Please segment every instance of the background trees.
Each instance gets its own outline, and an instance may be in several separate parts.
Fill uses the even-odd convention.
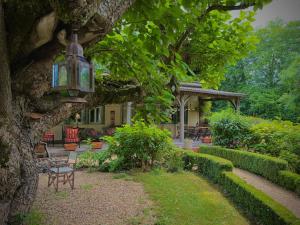
[[[236,66],[229,67],[226,77],[221,86],[222,89],[247,93],[248,97],[241,103],[241,111],[248,115],[253,115],[268,118],[281,118],[285,120],[291,120],[295,122],[299,122],[300,113],[300,100],[299,96],[300,90],[300,66],[299,62],[300,50],[300,30],[299,32],[300,21],[296,21],[285,24],[281,20],[277,20],[272,22],[267,26],[256,31],[255,34],[260,40],[255,51],[252,51],[249,56],[239,61]]]

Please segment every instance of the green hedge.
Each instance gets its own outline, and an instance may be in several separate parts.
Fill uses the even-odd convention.
[[[284,207],[262,192],[256,189],[235,175],[231,172],[233,167],[230,161],[215,156],[183,150],[181,151],[185,169],[192,170],[196,165],[198,172],[215,182],[219,183],[223,189],[236,204],[240,206],[243,210],[257,220],[261,224],[270,225],[268,224],[277,225],[300,225],[300,220],[295,217],[289,210]]]
[[[300,196],[300,175],[286,170],[282,170],[284,171],[279,171],[279,184],[284,187],[295,192]]]
[[[195,152],[189,151],[183,151],[184,155],[183,154],[184,167],[185,169],[190,170],[192,169],[195,164],[197,167],[197,171],[209,178],[215,182],[218,182],[223,171],[232,171],[233,166],[231,162],[227,160],[217,157],[205,154],[193,153]]]
[[[287,209],[262,192],[256,189],[231,172],[224,172],[222,179],[221,184],[226,192],[235,203],[249,214],[256,220],[261,224],[284,225],[300,225],[300,220],[298,219]]]
[[[228,149],[216,146],[201,146],[200,149],[201,153],[213,155],[221,157],[231,161],[234,166],[238,167],[262,176],[276,183],[279,183],[278,176],[280,170],[287,170],[287,162],[283,160],[265,155],[249,152],[237,150]]]

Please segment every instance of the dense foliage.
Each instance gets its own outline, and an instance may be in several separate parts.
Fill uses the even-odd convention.
[[[147,169],[151,167],[156,163],[160,165],[165,164],[172,171],[179,170],[180,164],[175,156],[175,147],[168,131],[159,129],[158,126],[146,124],[140,121],[136,121],[133,125],[126,125],[117,129],[113,136],[107,136],[103,138],[108,143],[108,149],[98,152],[88,151],[80,155],[80,159],[77,167],[99,168],[102,171],[108,171],[112,172],[137,168]]]
[[[255,34],[260,41],[255,51],[252,51],[249,56],[239,61],[236,66],[229,67],[226,75],[226,79],[222,82],[221,88],[225,90],[247,93],[247,97],[241,103],[241,111],[248,115],[274,119],[279,118],[296,122],[300,122],[300,45],[299,41],[300,37],[300,21],[296,21],[285,24],[279,20],[275,20],[265,27],[257,30]]]
[[[245,145],[250,137],[249,123],[240,115],[235,113],[231,110],[225,110],[227,111],[222,111],[218,113],[214,113],[210,118],[210,122],[209,122],[211,129],[213,137],[213,143],[217,145],[225,146],[231,148],[236,148]]]
[[[271,224],[284,225],[299,224],[300,220],[295,217],[291,212],[267,195],[248,184],[243,180],[231,172],[232,168],[232,164],[230,161],[217,157],[204,154],[194,153],[190,151],[183,151],[183,160],[185,163],[185,168],[189,170],[197,166],[197,170],[200,174],[204,175],[213,181],[219,183],[221,187],[224,191],[233,201],[236,204],[244,211],[252,217],[257,223],[266,225]]]
[[[160,129],[154,125],[147,125],[143,122],[137,121],[132,125],[125,125],[124,127],[118,128],[113,136],[105,138],[109,145],[108,150],[112,155],[116,155],[122,165],[122,167],[127,169],[139,167],[144,169],[148,167],[152,167],[155,161],[160,161],[166,155],[170,152],[173,151],[174,147],[168,131]]]
[[[213,135],[213,140],[214,144],[231,148],[240,148],[284,159],[289,162],[289,169],[300,174],[300,125],[294,124],[288,121],[274,120],[266,120],[258,118],[243,116],[240,114],[227,110],[222,112],[213,113],[210,122]]]
[[[171,86],[178,86],[181,81],[200,81],[204,87],[217,87],[220,83],[224,76],[226,64],[232,64],[247,54],[254,46],[257,41],[251,33],[252,29],[251,23],[254,15],[253,11],[242,12],[238,18],[232,18],[229,12],[231,9],[230,5],[239,5],[242,1],[216,1],[212,4],[206,1],[150,1],[142,0],[137,3],[122,19],[109,35],[102,41],[87,50],[86,54],[94,58],[99,73],[104,72],[109,73],[111,80],[131,81],[136,85],[141,86],[143,91],[140,107],[137,107],[136,118],[143,118],[146,122],[150,121],[159,122],[168,120],[171,112],[174,98]],[[256,0],[255,8],[261,7],[264,2],[269,2],[269,0]],[[229,6],[219,10],[217,6]],[[250,5],[255,1],[249,1]],[[100,84],[102,79],[99,75]]]

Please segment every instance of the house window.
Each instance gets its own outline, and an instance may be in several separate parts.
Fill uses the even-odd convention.
[[[104,124],[104,115],[105,113],[104,106],[101,106],[94,108],[90,110],[89,111],[89,123],[97,123]]]

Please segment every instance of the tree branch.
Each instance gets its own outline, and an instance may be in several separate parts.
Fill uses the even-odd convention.
[[[0,85],[0,120],[4,118],[8,118],[11,114],[12,110],[11,104],[12,106],[12,98],[11,83],[10,70],[8,58],[7,40],[5,24],[4,17],[4,11],[2,5],[2,1],[0,0],[0,53],[1,57],[0,64],[0,76],[1,80]]]
[[[13,64],[12,67],[15,74],[14,89],[17,93],[24,93],[31,98],[40,98],[46,92],[50,90],[51,84],[50,86],[51,81],[52,67],[54,56],[58,54],[63,48],[63,47],[56,38],[56,36],[61,30],[56,30],[56,35],[53,35],[53,39],[29,53],[21,63],[22,64]],[[69,14],[80,13],[81,23],[78,25],[81,26],[78,32],[79,34],[79,42],[87,46],[92,44],[98,41],[106,35],[112,28],[115,23],[128,8],[133,4],[134,0],[113,1],[107,0],[100,1],[96,0],[88,4],[85,2],[83,7],[80,8],[78,4],[72,5]],[[77,22],[78,18],[70,17]],[[81,15],[85,15],[84,19]],[[67,21],[71,23],[75,21]],[[64,29],[63,25],[60,29]]]
[[[241,10],[255,5],[255,3],[251,3],[247,4],[245,3],[243,3],[239,5],[212,5],[207,8],[198,18],[198,22],[199,22],[203,21],[210,12],[214,10],[223,11]],[[177,52],[181,47],[183,43],[186,39],[194,30],[195,29],[194,26],[189,26],[182,34],[178,40],[174,45],[174,47],[173,49]]]
[[[197,17],[198,23],[199,22],[203,21],[210,12],[214,10],[222,11],[241,10],[255,5],[254,1],[251,3],[242,3],[239,5],[210,5],[202,14]],[[169,56],[167,60],[169,63],[173,60],[174,60],[175,53],[178,52],[189,35],[193,33],[195,29],[195,25],[191,25],[186,28],[186,29],[180,36],[174,45],[170,46],[169,45],[170,52]],[[175,85],[176,80],[174,76],[172,76],[170,80],[170,86]]]

